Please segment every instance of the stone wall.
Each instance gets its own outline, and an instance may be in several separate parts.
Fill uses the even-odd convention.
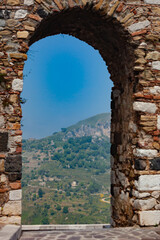
[[[111,104],[112,112],[111,135],[111,159],[112,171],[111,175],[112,211],[112,226],[127,226],[138,225],[143,226],[158,225],[160,221],[160,154],[159,149],[160,137],[160,0],[154,0],[60,0],[0,0],[0,126],[0,223],[8,223],[21,224],[21,172],[22,134],[20,121],[22,116],[20,104],[21,100],[20,96],[23,86],[23,68],[27,57],[26,53],[30,45],[44,37],[61,33],[72,35],[86,42],[99,51],[107,65],[114,85]]]

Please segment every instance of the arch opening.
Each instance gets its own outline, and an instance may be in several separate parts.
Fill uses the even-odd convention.
[[[45,18],[39,25],[29,41],[29,45],[44,37],[59,34],[68,34],[74,36],[90,45],[99,51],[101,55],[108,67],[114,86],[112,90],[111,117],[111,178],[111,189],[112,199],[111,203],[112,207],[112,220],[111,224],[114,226],[134,225],[133,219],[134,213],[133,208],[129,200],[129,188],[132,189],[134,176],[133,163],[132,148],[131,144],[133,132],[129,125],[131,124],[130,119],[134,119],[132,105],[133,101],[132,97],[135,90],[134,86],[135,82],[133,69],[134,59],[134,47],[128,33],[120,24],[117,20],[111,17],[104,18],[98,13],[93,11],[86,7],[87,8],[82,9],[78,7],[71,10],[64,10],[60,12],[52,14]]]
[[[59,35],[44,39],[32,45],[29,55],[28,60],[25,64],[24,74],[29,73],[31,67],[32,73],[24,79],[24,85],[23,96],[29,100],[27,102],[22,109],[24,117],[23,124],[23,141],[23,176],[22,180],[23,194],[23,199],[22,224],[44,224],[48,223],[53,224],[93,224],[98,223],[104,224],[110,222],[110,111],[110,97],[112,84],[110,84],[106,66],[98,53],[87,44],[72,37]],[[42,65],[44,69],[49,65],[49,69],[42,70]],[[61,71],[61,77],[59,73],[63,68],[64,74]],[[79,86],[75,87],[75,80]],[[53,107],[48,109],[48,104]],[[76,124],[78,120],[83,120]],[[48,74],[46,77],[46,70]]]

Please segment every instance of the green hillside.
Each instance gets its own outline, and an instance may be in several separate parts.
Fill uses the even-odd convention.
[[[106,223],[110,221],[110,201],[109,197],[110,187],[110,145],[108,136],[104,135],[100,128],[105,129],[110,127],[110,114],[100,114],[80,122],[68,128],[62,129],[62,131],[45,138],[37,140],[23,140],[23,178],[22,182],[23,190],[23,214],[22,218],[23,224],[56,224],[101,223]],[[83,136],[79,137],[67,137],[72,133],[82,135],[78,128],[83,128]],[[93,135],[93,133],[98,133],[98,136]],[[84,128],[88,132],[84,134]],[[93,136],[87,136],[91,132]]]

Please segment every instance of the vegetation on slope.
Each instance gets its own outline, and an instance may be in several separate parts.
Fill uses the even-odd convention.
[[[23,224],[44,224],[55,223],[59,224],[94,223],[104,223],[109,222],[110,212],[109,192],[110,180],[110,144],[107,136],[86,136],[70,138],[65,138],[65,134],[72,129],[74,132],[83,125],[93,123],[92,128],[96,128],[98,123],[108,125],[108,121],[102,123],[101,118],[104,114],[82,121],[73,127],[68,128],[58,133],[55,133],[51,136],[38,140],[23,140],[23,214],[22,218]]]

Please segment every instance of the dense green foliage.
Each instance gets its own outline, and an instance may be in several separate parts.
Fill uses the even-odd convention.
[[[22,218],[23,224],[45,224],[54,223],[60,224],[93,223],[105,223],[110,221],[110,204],[109,200],[110,178],[110,147],[109,138],[106,136],[101,136],[97,137],[93,136],[87,136],[67,138],[65,137],[70,129],[75,130],[75,126],[78,128],[82,125],[78,123],[78,124],[73,127],[62,129],[62,131],[45,138],[37,140],[23,140],[23,179],[22,183],[23,189],[23,214]],[[87,122],[91,121],[93,127],[101,117],[95,116],[96,120],[93,118],[86,120]],[[102,119],[105,117],[102,113]],[[80,123],[84,124],[84,121]]]

